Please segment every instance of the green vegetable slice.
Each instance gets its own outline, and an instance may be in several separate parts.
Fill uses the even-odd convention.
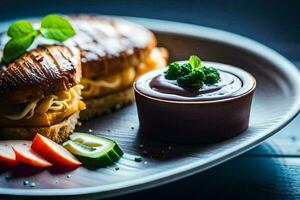
[[[84,133],[75,132],[70,136],[70,140],[64,143],[63,146],[72,153],[77,156],[79,160],[85,164],[90,165],[100,166],[109,165],[115,162],[121,158],[123,154],[123,152],[116,142],[107,138],[93,135]]]

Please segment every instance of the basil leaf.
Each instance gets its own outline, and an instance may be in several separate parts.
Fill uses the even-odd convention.
[[[56,40],[57,41],[62,42],[71,37],[75,35],[75,32],[71,25],[67,20],[60,16],[51,14],[53,15],[48,15],[42,19],[42,21],[40,31],[43,37],[50,39]]]
[[[32,33],[35,32],[31,23],[31,22],[25,20],[21,20],[13,23],[9,28],[6,34],[12,38],[19,38],[27,36],[27,35]]]
[[[36,36],[36,33],[34,32],[32,33],[27,35],[23,37],[15,38],[13,38],[5,45],[3,55],[3,59],[2,57],[3,62],[8,63],[12,62],[13,61],[19,57],[24,53],[25,53],[28,48],[30,47],[34,40]]]
[[[189,62],[191,65],[193,70],[195,70],[199,68],[201,68],[201,61],[199,57],[194,55],[192,55],[191,57],[190,55]]]

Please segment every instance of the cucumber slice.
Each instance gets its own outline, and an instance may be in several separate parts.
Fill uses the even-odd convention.
[[[70,140],[64,143],[63,146],[72,153],[77,156],[80,161],[86,164],[99,166],[108,165],[113,163],[120,159],[124,153],[123,152],[116,142],[107,138],[93,135],[89,134],[75,132],[70,136]]]

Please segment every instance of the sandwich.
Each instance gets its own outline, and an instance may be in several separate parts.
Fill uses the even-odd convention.
[[[101,16],[92,16],[80,15],[78,16],[69,16],[69,19],[77,34],[65,42],[65,46],[73,46],[79,48],[81,53],[82,75],[80,84],[83,85],[82,96],[86,105],[87,109],[80,113],[80,119],[86,120],[121,107],[135,100],[132,85],[136,77],[148,71],[158,67],[165,66],[168,55],[166,49],[157,47],[157,42],[153,33],[141,26],[125,20],[117,18]]]
[[[85,105],[81,98],[82,85],[80,85],[81,73],[80,51],[76,48],[59,45],[42,45],[27,52],[14,61],[0,68],[0,137],[7,139],[33,139],[37,132],[59,143],[65,141],[74,129],[78,119],[80,111],[85,110]]]

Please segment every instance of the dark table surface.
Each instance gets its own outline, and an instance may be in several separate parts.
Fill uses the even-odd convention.
[[[197,24],[221,29],[240,34],[256,40],[274,49],[289,59],[300,68],[300,1],[258,0],[211,0],[197,1],[145,0],[114,1],[86,0],[28,0],[24,1],[10,0],[0,0],[1,9],[0,16],[1,21],[16,18],[43,15],[50,13],[92,13],[143,17],[163,19]],[[208,199],[220,198],[225,199],[229,198],[248,199],[300,199],[300,115],[285,128],[277,134],[256,148],[238,157],[212,169],[185,179],[156,188],[120,197],[116,199]]]

